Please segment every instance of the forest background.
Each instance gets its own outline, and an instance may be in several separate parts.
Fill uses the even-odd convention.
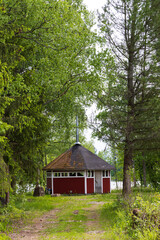
[[[39,183],[44,185],[44,176],[41,170],[44,165],[55,157],[69,148],[75,141],[75,119],[78,114],[81,132],[80,142],[90,150],[95,151],[92,143],[85,142],[82,130],[87,127],[87,118],[85,112],[85,108],[95,102],[99,113],[89,125],[94,129],[94,135],[108,144],[111,148],[112,154],[100,153],[103,158],[116,166],[115,179],[123,180],[123,194],[128,195],[131,191],[131,181],[139,181],[146,187],[148,183],[157,190],[160,186],[160,167],[159,134],[160,120],[159,115],[160,109],[159,96],[160,86],[159,69],[160,43],[159,39],[160,29],[160,8],[158,0],[147,0],[143,1],[131,0],[111,1],[107,0],[102,12],[98,14],[99,22],[99,31],[93,30],[95,22],[93,14],[89,12],[81,0],[51,1],[36,0],[10,1],[0,0],[0,123],[0,194],[2,198],[11,188],[16,191],[16,185],[22,186]]]

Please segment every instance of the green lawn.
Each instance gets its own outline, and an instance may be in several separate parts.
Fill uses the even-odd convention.
[[[79,240],[84,239],[104,239],[115,240],[140,239],[158,240],[159,234],[159,230],[156,224],[153,222],[152,226],[150,225],[151,219],[147,219],[143,225],[139,218],[135,229],[133,226],[132,207],[138,207],[143,210],[147,218],[152,216],[154,211],[156,221],[159,221],[159,205],[160,195],[148,192],[146,192],[140,195],[136,192],[126,204],[119,193],[88,195],[66,196],[52,197],[48,195],[41,197],[24,196],[23,198],[17,197],[13,198],[9,206],[1,211],[0,220],[0,225],[1,231],[0,240],[9,239],[8,235],[12,237],[10,232],[14,226],[13,232],[20,232],[29,226],[31,234],[35,234],[34,230],[38,229],[36,237],[39,239],[75,239]],[[16,239],[22,239],[20,237],[18,234]],[[149,226],[146,230],[144,226]],[[39,224],[41,220],[43,224]]]

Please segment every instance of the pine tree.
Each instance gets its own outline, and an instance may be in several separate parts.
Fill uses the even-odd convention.
[[[151,9],[151,1],[125,0],[108,1],[103,9],[104,11],[99,16],[100,28],[108,47],[110,49],[115,61],[115,65],[108,72],[108,65],[105,66],[106,78],[106,82],[104,86],[105,90],[97,93],[98,104],[102,110],[96,117],[101,121],[96,134],[101,138],[124,150],[123,188],[123,192],[126,197],[131,191],[131,171],[133,163],[133,158],[139,150],[145,152],[152,149],[158,150],[160,137],[159,132],[159,113],[160,109],[159,98],[160,88],[159,75],[157,71],[157,67],[160,61],[156,57],[154,45],[151,38],[151,16],[153,13]]]

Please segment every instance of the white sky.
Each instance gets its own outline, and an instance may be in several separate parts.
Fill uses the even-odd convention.
[[[107,144],[101,141],[100,141],[96,138],[92,138],[92,130],[88,128],[89,129],[85,129],[84,132],[84,134],[87,140],[88,141],[93,140],[94,144],[95,149],[96,147],[97,152],[102,151],[106,148]],[[88,118],[89,121],[91,117],[92,119],[92,114],[95,115],[96,113],[96,106],[94,103],[91,108],[86,109],[86,113]]]
[[[89,11],[95,11],[98,10],[96,9],[101,10],[102,6],[104,6],[106,2],[106,0],[83,0],[84,4],[87,6]]]
[[[104,6],[106,2],[106,0],[83,0],[84,3],[87,7],[89,11],[94,11],[96,15],[97,10],[102,11],[102,6]],[[106,147],[106,143],[105,143],[94,138],[93,141],[94,141],[94,145],[97,151],[100,152],[98,151],[103,151]],[[96,110],[96,106],[94,103],[93,106],[90,108],[86,110],[88,118],[90,119],[90,118],[93,112],[95,115]],[[86,129],[84,132],[85,135],[87,139],[87,141],[90,141],[91,139],[92,130],[90,129]]]

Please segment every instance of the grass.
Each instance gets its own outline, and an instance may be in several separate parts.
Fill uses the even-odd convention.
[[[112,205],[112,203],[116,200],[117,196],[116,194],[106,194],[102,195],[100,194],[96,194],[98,195],[77,196],[69,197],[71,198],[66,197],[67,200],[64,205],[60,207],[60,204],[59,206],[61,209],[57,215],[57,224],[45,230],[45,232],[47,235],[48,239],[53,239],[53,237],[57,239],[74,239],[78,240],[85,239],[104,239],[105,226],[105,222],[104,224],[100,224],[100,226],[96,226],[95,219],[90,216],[90,209],[95,213],[97,214],[95,218],[101,218],[100,215],[102,216],[101,212],[103,212],[102,204],[105,202],[107,207],[107,205]],[[89,220],[93,226],[90,226],[94,229],[97,229],[97,231],[88,231],[89,226],[88,228],[86,225]],[[79,214],[74,214],[77,210]],[[95,206],[96,208],[92,210],[92,207]],[[109,209],[109,210],[111,214],[111,209]],[[61,203],[61,197],[60,198],[59,197]],[[63,200],[65,198],[63,197],[62,197]],[[45,239],[45,236],[44,238],[41,239]]]
[[[107,227],[112,227],[114,225],[116,217],[117,217],[116,210],[117,210],[117,206],[114,206],[116,205],[112,203],[114,202],[112,202],[108,204],[104,204],[101,210],[100,217],[101,223],[106,230],[109,228]]]
[[[150,236],[149,240],[157,240],[157,233],[152,231],[149,232],[144,228],[143,234],[139,231],[142,229],[132,229],[132,219],[130,206],[137,206],[141,208],[146,209],[159,203],[158,202],[160,198],[158,194],[155,202],[156,195],[152,192],[142,192],[143,199],[139,195],[139,191],[133,193],[127,208],[124,208],[124,202],[119,191],[118,193],[105,194],[66,196],[52,197],[48,195],[42,197],[22,196],[24,197],[13,196],[9,206],[1,211],[0,216],[0,225],[2,234],[0,234],[0,240],[4,240],[8,239],[4,233],[12,230],[12,225],[21,221],[26,224],[30,223],[34,217],[38,217],[51,210],[56,209],[56,215],[53,220],[53,216],[47,219],[48,224],[42,231],[40,239],[42,240],[49,239],[67,239],[71,240],[92,239],[98,240],[105,239],[114,240],[146,239],[142,237]],[[147,224],[149,224],[148,220]]]
[[[27,212],[27,211],[42,212],[48,211],[54,208],[54,204],[52,199],[48,196],[47,195],[43,197],[34,197],[30,196],[28,197],[23,201],[19,200],[21,201],[17,201],[16,200],[15,205],[17,209],[22,209]]]

